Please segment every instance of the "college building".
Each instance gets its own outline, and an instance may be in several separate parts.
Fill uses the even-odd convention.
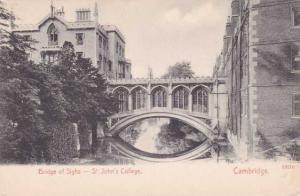
[[[32,45],[36,50],[30,53],[30,59],[37,63],[56,63],[59,57],[63,45],[65,41],[71,42],[74,46],[77,57],[90,58],[94,66],[98,67],[101,72],[108,78],[112,79],[127,78],[125,79],[131,78],[131,62],[125,56],[125,38],[117,27],[113,25],[101,25],[98,20],[98,7],[96,3],[93,13],[90,9],[82,8],[76,10],[76,21],[72,22],[66,21],[64,8],[56,9],[52,4],[50,8],[50,13],[37,24],[33,25],[18,25],[12,31],[26,37],[25,38],[34,40],[37,42]]]
[[[274,157],[284,154],[290,144],[294,144],[299,145],[300,127],[300,0],[232,0],[231,5],[231,12],[226,24],[223,49],[217,62],[214,71],[214,78],[222,77],[226,78],[227,93],[227,122],[226,131],[228,139],[239,156],[246,159],[251,158],[263,158]]]

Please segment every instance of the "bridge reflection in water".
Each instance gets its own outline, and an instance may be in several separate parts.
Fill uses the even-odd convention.
[[[201,119],[178,112],[173,111],[169,112],[165,111],[153,111],[149,112],[141,112],[127,117],[120,120],[111,127],[107,133],[105,140],[109,142],[111,146],[122,154],[135,159],[153,162],[164,162],[190,160],[196,159],[207,155],[210,151],[215,134],[207,124]]]
[[[195,129],[184,123],[178,120],[169,118],[150,118],[148,119],[144,119],[131,125],[126,128],[119,134],[121,139],[122,139],[129,144],[133,146],[132,147],[142,151],[154,154],[174,154],[179,153],[190,150],[199,145],[205,141],[207,137],[203,134]]]

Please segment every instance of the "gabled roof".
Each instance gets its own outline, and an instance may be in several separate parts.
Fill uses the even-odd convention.
[[[39,31],[40,27],[46,22],[49,20],[56,20],[60,22],[65,25],[68,30],[74,29],[78,29],[95,28],[97,26],[95,21],[84,21],[68,22],[63,18],[59,16],[53,16],[52,18],[50,14],[47,15],[47,16],[43,18],[40,22],[34,25],[35,24],[27,24],[17,25],[15,29],[14,30],[15,32],[28,31]]]
[[[53,16],[53,17],[49,14],[45,17],[44,17],[37,25],[39,29],[40,27],[41,26],[50,19],[54,20],[55,19],[59,21],[66,26],[67,26],[67,23],[64,19],[64,18],[57,16]]]
[[[93,29],[97,28],[103,35],[107,36],[107,33],[115,32],[117,35],[125,44],[125,38],[119,29],[114,25],[101,25],[99,24],[95,21],[83,21],[67,22],[63,17],[55,15],[56,16],[51,16],[51,14],[49,14],[46,16],[40,21],[36,24],[25,24],[17,25],[13,31],[16,32],[22,32],[39,31],[40,27],[44,24],[49,20],[56,20],[60,22],[65,26],[67,30],[82,29]]]

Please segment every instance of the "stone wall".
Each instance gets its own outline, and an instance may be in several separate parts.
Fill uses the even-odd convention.
[[[300,119],[292,117],[292,94],[296,92],[300,92],[300,73],[292,73],[292,57],[291,55],[293,47],[300,47],[300,28],[293,27],[292,22],[292,15],[291,8],[296,5],[300,6],[300,1],[283,1],[279,0],[275,1],[261,0],[254,6],[253,11],[258,12],[255,19],[257,38],[253,43],[255,51],[257,55],[256,61],[257,65],[254,70],[257,91],[255,103],[258,109],[253,114],[257,116],[256,125],[257,128],[254,137],[254,151],[259,157],[262,156],[259,152],[266,150],[273,147],[281,145],[300,136]],[[261,142],[263,137],[264,143]]]

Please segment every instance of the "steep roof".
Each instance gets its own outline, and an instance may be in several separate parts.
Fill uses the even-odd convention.
[[[56,20],[60,22],[64,25],[66,26],[67,30],[84,29],[93,29],[97,28],[103,35],[107,36],[107,34],[113,32],[117,34],[121,40],[125,43],[125,38],[124,36],[118,28],[117,26],[113,25],[101,25],[99,24],[95,21],[78,21],[70,22],[66,21],[63,17],[57,15],[51,16],[51,14],[49,14],[46,16],[40,21],[36,24],[21,24],[16,26],[13,31],[16,32],[24,32],[39,31],[40,27],[44,24],[49,20]]]
[[[118,28],[117,26],[113,25],[101,25],[105,31],[109,33],[109,32],[113,32],[117,33],[117,35],[121,38],[123,42],[125,42],[125,38],[121,32]]]
[[[52,16],[49,14],[46,16],[40,21],[36,24],[21,24],[16,26],[14,30],[15,31],[38,31],[41,25],[42,26],[47,20],[51,19],[55,19],[59,21],[65,25],[66,25],[67,22],[62,18],[57,16],[50,17]]]
[[[49,20],[55,20],[59,21],[66,26],[67,29],[79,29],[94,28],[97,26],[95,21],[83,21],[67,22],[64,18],[59,16],[53,16],[52,18],[50,14],[49,14],[40,21],[39,23],[35,24],[25,24],[17,25],[15,29],[14,30],[15,32],[30,31],[39,31],[39,29],[43,24]]]

